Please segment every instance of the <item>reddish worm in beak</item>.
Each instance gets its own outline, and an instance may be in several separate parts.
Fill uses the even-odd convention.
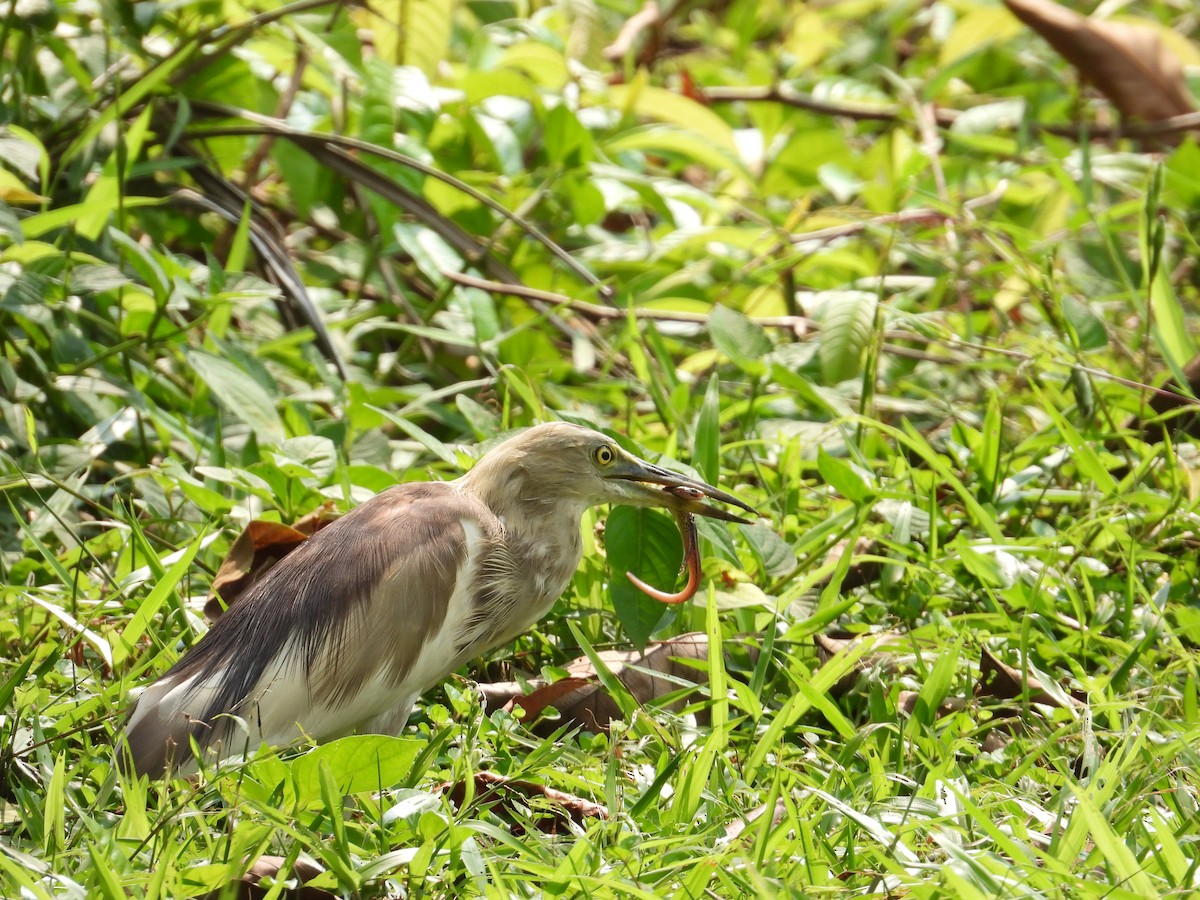
[[[698,589],[700,577],[700,560],[698,548],[698,537],[694,516],[690,513],[680,510],[675,510],[674,515],[684,541],[684,561],[688,574],[688,581],[678,593],[670,593],[657,589],[643,581],[631,572],[625,573],[630,581],[645,594],[661,602],[669,604],[678,604],[686,602],[694,597]],[[684,486],[664,487],[665,491],[684,499],[700,501],[706,496],[699,490]]]

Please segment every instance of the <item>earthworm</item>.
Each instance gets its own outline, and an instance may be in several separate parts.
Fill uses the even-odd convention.
[[[674,511],[675,520],[683,538],[685,563],[688,574],[688,581],[678,593],[670,593],[657,589],[643,581],[631,572],[625,573],[630,581],[645,594],[661,602],[669,604],[678,604],[686,602],[694,597],[698,589],[700,580],[700,562],[697,532],[694,515],[683,511]],[[704,495],[700,491],[686,487],[674,487],[664,489],[679,496],[695,500],[702,499]]]

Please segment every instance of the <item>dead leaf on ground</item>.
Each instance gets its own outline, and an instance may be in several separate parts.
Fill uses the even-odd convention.
[[[1038,33],[1087,80],[1091,82],[1124,116],[1151,122],[1194,111],[1182,64],[1173,51],[1164,44],[1158,32],[1152,27],[1085,17],[1050,0],[1004,0],[1005,4],[1016,17]]]
[[[639,703],[643,704],[680,690],[680,680],[696,684],[707,682],[707,667],[691,665],[682,660],[706,661],[708,657],[707,635],[700,633],[689,633],[667,641],[649,644],[645,650],[609,650],[598,652],[598,657]],[[560,719],[538,724],[532,729],[537,733],[549,733],[565,724],[578,725],[595,732],[606,731],[610,722],[623,717],[618,705],[599,683],[595,668],[588,657],[581,657],[565,666],[568,677],[552,684],[544,684],[528,695],[512,698],[505,707],[511,710],[518,704],[526,713],[523,721],[531,720],[549,705],[555,707],[561,715]]]
[[[851,564],[842,580],[841,588],[843,592],[877,581],[882,571],[882,564],[874,560],[865,560]],[[876,541],[860,535],[854,542],[852,547],[848,540],[842,540],[831,546],[824,560],[824,566],[834,566],[847,551],[858,557],[873,553],[877,548]],[[816,587],[829,582],[827,578],[817,582]]]
[[[1188,394],[1183,393],[1174,377],[1168,378],[1162,387],[1165,391],[1152,393],[1148,399],[1149,413],[1143,417],[1135,413],[1130,415],[1122,426],[1123,430],[1141,429],[1141,439],[1149,443],[1155,443],[1163,440],[1165,434],[1177,435],[1183,433],[1195,438],[1200,437],[1200,419],[1192,396],[1200,395],[1200,355],[1191,359],[1183,368],[1182,373],[1186,379]],[[1175,415],[1165,415],[1176,410],[1187,410]]]
[[[991,729],[985,733],[982,739],[980,747],[981,753],[993,753],[1007,746],[1011,739],[1007,734],[998,729]]]
[[[839,654],[853,651],[865,641],[872,641],[872,651],[866,654],[830,688],[829,694],[835,698],[843,696],[852,689],[864,671],[874,668],[879,668],[888,673],[895,673],[900,667],[900,658],[905,655],[911,656],[913,649],[912,640],[894,632],[881,632],[858,634],[841,631],[834,631],[826,634],[818,633],[813,636],[821,665],[825,665]]]
[[[921,692],[913,691],[900,691],[897,700],[897,709],[901,714],[911,716],[915,711]],[[944,717],[953,713],[961,711],[966,708],[967,700],[963,697],[946,697],[937,709],[937,718]]]
[[[492,772],[482,771],[474,774],[474,803],[487,808],[510,823],[512,834],[518,836],[525,831],[521,823],[527,819],[527,813],[517,814],[513,809],[518,803],[527,808],[529,799],[539,797],[550,803],[551,809],[545,813],[540,809],[530,810],[530,816],[539,831],[554,834],[565,833],[567,822],[582,826],[588,818],[608,819],[609,813],[605,806],[547,786],[524,780],[510,778]],[[460,809],[466,801],[466,783],[442,784],[438,790]]]
[[[258,885],[264,879],[277,879],[287,864],[286,857],[265,855],[258,858],[240,879],[233,897],[237,900],[258,900],[267,896],[270,889]],[[286,888],[278,895],[286,900],[333,900],[336,895],[320,888],[305,886],[307,882],[324,873],[324,869],[312,860],[301,858],[294,861],[284,878],[297,882],[295,886]],[[216,891],[206,895],[209,900],[230,896],[227,892]]]
[[[750,811],[727,826],[725,834],[718,842],[719,846],[728,844],[738,839],[752,825],[760,819],[769,811],[767,805],[763,804]],[[787,804],[782,798],[777,800],[771,811],[771,826],[774,827],[783,822],[787,815]]]
[[[976,696],[1008,700],[1016,699],[1027,695],[1029,702],[1059,708],[1080,707],[1084,705],[1080,700],[1067,694],[1056,686],[1054,690],[1050,690],[1038,679],[1032,675],[1027,676],[1019,670],[1002,662],[985,646],[981,653],[980,676],[976,689]]]
[[[251,521],[231,546],[212,583],[212,592],[204,607],[205,616],[210,622],[214,621],[246,591],[265,576],[275,564],[314,533],[339,517],[333,510],[333,502],[327,502],[291,525],[261,520]]]

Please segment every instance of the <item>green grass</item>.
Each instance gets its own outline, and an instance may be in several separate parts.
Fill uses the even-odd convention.
[[[1200,679],[1194,387],[1168,386],[1177,408],[1150,389],[1186,372],[1197,329],[1196,142],[1086,144],[1046,131],[1112,113],[1030,32],[989,36],[970,26],[997,12],[971,2],[926,13],[893,5],[683,4],[662,24],[659,45],[611,62],[602,55],[639,3],[408,5],[415,42],[363,12],[309,1],[268,13],[139,4],[114,28],[74,3],[0,22],[0,896],[231,897],[254,862],[276,856],[275,898],[296,866],[316,863],[311,887],[344,897],[1155,897],[1192,894],[1200,880]],[[559,416],[607,430],[636,452],[689,464],[765,513],[753,528],[702,521],[705,581],[695,603],[668,610],[621,595],[625,561],[678,553],[668,521],[600,510],[584,519],[585,558],[564,598],[534,630],[431,690],[404,732],[273,753],[187,781],[136,783],[115,771],[112,746],[133,689],[166,670],[204,631],[203,600],[233,540],[251,518],[291,522],[327,503],[341,511],[401,480],[456,478],[499,433]],[[564,726],[545,738],[504,710],[485,712],[472,683],[558,675],[570,659],[697,631],[714,652],[662,702],[644,702],[602,671],[621,713],[606,735]],[[896,102],[893,119],[861,121],[767,101],[697,103],[690,89],[777,83],[809,96]],[[940,128],[941,151],[925,154],[906,91],[947,109],[1021,99],[1024,128]],[[607,809],[607,817],[579,814],[527,786],[492,790],[479,772],[544,786]],[[1194,18],[1158,2],[1135,11],[1196,40]],[[643,534],[646,547],[615,540],[609,566],[601,523]],[[501,289],[466,288],[446,272],[483,277]]]

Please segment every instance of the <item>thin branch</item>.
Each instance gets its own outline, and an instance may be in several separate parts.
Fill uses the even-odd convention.
[[[881,215],[860,221],[789,235],[790,243],[797,244],[813,241],[827,241],[859,234],[871,227],[920,222],[937,223],[952,219],[946,212],[927,208],[920,208]]]
[[[631,316],[640,320],[667,321],[706,325],[710,317],[703,313],[637,308],[622,310],[576,300],[568,296],[519,285],[511,285],[444,270],[443,275],[450,280],[465,286],[567,308],[585,317],[604,320],[626,319]],[[906,340],[929,345],[940,344],[952,349],[971,350],[981,354],[999,355],[1025,362],[1034,362],[1041,358],[1021,351],[967,341],[955,336],[932,337],[902,330],[883,332],[884,339]],[[1200,400],[1091,367],[1070,363],[1062,363],[1094,377],[1176,401],[1181,406],[1200,406]],[[761,327],[788,329],[799,335],[811,330],[818,331],[821,325],[818,321],[802,316],[756,316],[748,319]],[[915,357],[916,351],[896,352],[900,349],[885,343],[884,348],[899,355]],[[943,362],[926,353],[919,358],[935,362]]]
[[[631,49],[638,36],[644,31],[660,23],[662,17],[658,4],[653,0],[646,0],[641,9],[630,17],[622,26],[615,40],[603,50],[603,54],[606,59],[615,60],[623,59]]]
[[[500,294],[515,296],[528,300],[567,308],[584,317],[599,320],[627,320],[630,316],[642,320],[667,321],[702,325],[707,324],[709,318],[707,314],[681,311],[640,308],[621,309],[589,303],[560,294],[519,285],[510,285],[451,271],[442,271],[446,278],[462,285]],[[763,327],[782,328],[800,332],[816,324],[813,320],[800,316],[777,316],[773,317],[753,317],[752,321]]]
[[[325,134],[294,128],[283,121],[229,105],[206,101],[193,103],[193,109],[205,115],[238,118],[251,122],[253,126],[224,126],[189,129],[193,137],[252,135],[260,135],[264,129],[288,139],[304,149],[323,146],[346,157],[353,151],[372,155],[398,164],[445,183],[491,209],[499,215],[511,221],[544,246],[578,276],[604,297],[613,296],[612,288],[604,284],[585,266],[528,220],[514,213],[487,195],[451,175],[412,157],[384,147],[343,135]]]
[[[702,88],[702,95],[708,102],[774,102],[823,114],[863,121],[893,121],[901,117],[898,108],[890,105],[883,106],[836,103],[820,100],[811,95],[796,91],[783,83],[778,85],[738,87],[732,86],[714,86]],[[939,124],[949,124],[957,114],[955,110],[938,109]],[[948,117],[946,121],[942,121],[944,115]]]
[[[861,121],[895,121],[902,118],[902,109],[893,105],[872,105],[824,101],[783,84],[764,86],[712,86],[703,88],[703,97],[711,103],[738,102],[773,102],[826,115]],[[1090,138],[1112,139],[1156,136],[1200,129],[1200,112],[1192,112],[1149,123],[1127,122],[1108,125],[1089,123],[1052,124],[1035,121],[1021,123],[1026,129],[1067,137],[1078,137],[1084,129]],[[938,126],[949,126],[966,111],[939,107],[933,113]]]

